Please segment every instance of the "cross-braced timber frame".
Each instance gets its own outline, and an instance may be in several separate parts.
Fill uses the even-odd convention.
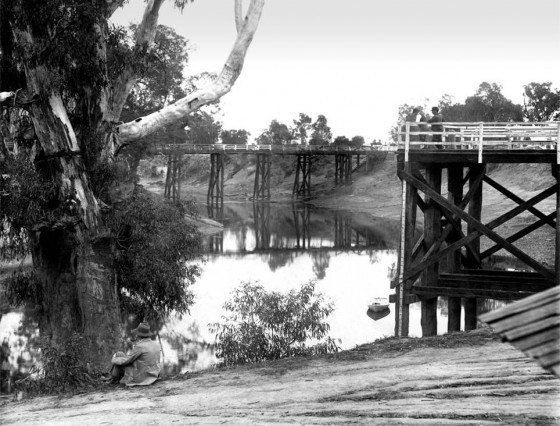
[[[340,154],[335,154],[335,185],[343,184],[346,185],[350,185],[352,182],[352,154],[348,153],[344,153]]]
[[[310,181],[311,173],[311,154],[298,154],[297,159],[296,170],[292,195],[299,197],[309,197],[311,193],[311,185]]]
[[[448,297],[448,331],[456,331],[460,328],[461,304],[464,309],[466,331],[477,327],[477,299],[516,300],[560,284],[560,178],[559,174],[560,152],[557,141],[560,137],[560,123],[544,123],[528,128],[525,123],[517,128],[511,122],[501,127],[492,122],[490,131],[479,124],[478,137],[468,139],[475,149],[464,149],[466,139],[443,138],[439,148],[434,150],[429,143],[417,142],[415,151],[411,148],[408,122],[404,149],[399,151],[397,174],[402,181],[403,197],[401,224],[401,245],[399,253],[399,275],[395,285],[396,320],[395,335],[408,336],[409,304],[420,301],[422,334],[426,336],[437,334],[437,297],[442,296]],[[553,184],[525,200],[486,174],[487,163],[547,163],[551,165]],[[555,232],[555,264],[553,269],[542,263],[513,243],[543,226],[550,226]],[[514,202],[514,207],[486,223],[481,220],[483,209],[483,189],[487,185]],[[526,271],[502,271],[487,269],[485,261],[498,250],[504,250],[527,266]],[[499,235],[497,228],[524,212],[529,212],[536,218],[522,229],[506,237]],[[542,212],[536,205],[552,196],[556,209],[548,213]],[[445,169],[447,176],[447,197],[442,196],[442,174]],[[424,215],[423,232],[418,232],[417,219],[420,212]],[[481,252],[481,238],[487,238],[492,243],[489,248]],[[539,143],[539,135],[544,139],[538,150],[528,149],[527,145]],[[518,141],[524,141],[519,149],[511,148]],[[449,133],[455,132],[453,127],[462,123],[451,123]],[[510,146],[502,147],[501,137]],[[483,137],[486,130],[491,137]]]
[[[223,211],[224,189],[224,172],[223,155],[218,153],[213,153],[210,158],[211,162],[211,166],[209,186],[207,196],[207,207],[213,211]]]
[[[168,200],[180,201],[181,183],[182,154],[169,154],[168,157],[166,179],[164,193],[164,198]]]
[[[269,154],[257,154],[253,196],[253,200],[258,201],[266,200],[270,200],[270,188],[271,166],[271,159],[272,155],[268,153]]]

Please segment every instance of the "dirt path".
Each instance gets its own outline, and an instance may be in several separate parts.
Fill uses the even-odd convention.
[[[545,372],[534,362],[507,344],[501,343],[484,331],[478,332],[425,339],[391,339],[334,355],[276,361],[254,366],[212,370],[158,383],[145,389],[117,388],[69,397],[45,397],[10,403],[0,407],[2,424],[42,425],[46,424],[69,425],[222,424],[335,424],[348,423],[371,424],[480,424],[560,424],[560,379]]]

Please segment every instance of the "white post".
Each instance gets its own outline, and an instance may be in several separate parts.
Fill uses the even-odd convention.
[[[478,162],[479,164],[482,163],[482,159],[483,143],[483,122],[480,122],[479,125],[479,137],[478,156]]]
[[[558,122],[557,125],[557,137],[556,141],[557,157],[557,164],[560,164],[560,122]]]
[[[405,127],[405,160],[404,158],[405,163],[408,162],[409,157],[410,139],[410,132],[409,134],[410,127],[410,123],[408,122],[406,122]]]

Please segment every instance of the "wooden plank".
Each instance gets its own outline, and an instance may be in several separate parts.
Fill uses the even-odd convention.
[[[517,327],[522,324],[526,324],[544,319],[558,314],[558,304],[554,301],[552,302],[538,307],[538,309],[532,309],[497,321],[490,324],[493,329],[499,333],[516,328]]]
[[[545,342],[537,346],[523,351],[527,355],[534,358],[539,358],[545,355],[550,354],[559,350],[558,343],[556,340],[552,341]]]
[[[560,351],[556,351],[543,356],[538,357],[537,361],[545,368],[549,368],[556,365],[560,364]]]
[[[560,340],[560,329],[559,325],[560,321],[560,317],[554,317],[531,324],[530,327],[526,326],[522,327],[523,330],[514,329],[509,332],[504,333],[504,337],[509,341],[517,348],[524,351],[527,349],[537,346],[539,344],[553,340],[558,341]],[[556,325],[551,328],[547,324],[554,322],[555,319]],[[510,336],[519,336],[511,339]]]
[[[521,283],[554,284],[554,282],[545,278],[538,274],[524,275],[526,274],[497,274],[471,273],[467,274],[463,273],[442,273],[439,278],[452,279],[458,279],[475,282],[490,282],[504,280],[510,280],[510,282]]]
[[[469,298],[485,298],[497,300],[519,300],[532,294],[528,292],[515,292],[495,290],[476,289],[466,288],[455,288],[432,286],[413,286],[410,291],[415,294],[434,297],[436,295]]]
[[[450,203],[444,198],[428,186],[424,184],[406,171],[399,171],[400,177],[406,180],[417,188],[421,190],[442,207],[452,211],[479,232],[496,242],[503,245],[503,248],[544,276],[549,278],[554,279],[554,273],[537,261],[501,237],[487,226],[482,224],[480,221],[475,219],[456,206]],[[518,206],[505,215],[509,215],[521,206]]]
[[[554,302],[558,303],[560,300],[560,286],[556,286],[550,289],[531,296],[523,300],[518,302],[513,305],[505,306],[499,309],[480,315],[480,320],[487,323],[491,323],[499,319],[529,310],[549,303],[550,302]]]
[[[469,280],[441,278],[438,281],[437,285],[443,287],[463,288],[482,289],[494,290],[513,291],[523,291],[533,293],[541,292],[541,291],[546,290],[554,286],[554,283],[544,283],[532,284],[529,282],[511,282],[507,280],[501,281],[489,281],[481,282]]]
[[[531,324],[526,324],[501,333],[506,339],[510,341],[514,341],[518,339],[521,339],[534,334],[539,333],[543,330],[546,330],[551,328],[555,328],[557,329],[560,325],[560,318],[557,316],[547,318],[532,322]]]
[[[448,167],[447,171],[448,177],[448,198],[450,202],[456,205],[460,205],[463,197],[463,167],[459,166]],[[461,298],[458,297],[448,296],[448,332],[460,331],[461,319]],[[449,254],[447,259],[448,271],[452,273],[458,273],[461,268],[461,250]],[[459,239],[458,233],[451,233],[446,241],[451,243]],[[460,219],[456,219],[456,226],[461,227],[461,223]]]
[[[537,279],[545,279],[539,274],[534,272],[524,271],[496,270],[498,269],[472,269],[466,268],[461,271],[461,273],[466,274],[484,275],[491,276],[495,275],[502,276],[518,276],[531,277]]]

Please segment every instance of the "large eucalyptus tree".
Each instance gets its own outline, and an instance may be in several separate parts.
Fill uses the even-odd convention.
[[[171,123],[181,120],[204,105],[213,103],[229,92],[241,72],[246,54],[260,20],[264,0],[250,0],[243,16],[241,0],[235,0],[234,12],[237,34],[232,50],[217,78],[205,89],[195,91],[156,112],[129,122],[121,122],[121,112],[131,90],[142,73],[153,42],[160,9],[165,0],[135,0],[146,8],[132,46],[125,47],[119,40],[119,30],[111,26],[110,19],[114,12],[128,1],[121,0],[0,0],[1,37],[0,100],[3,110],[1,164],[5,166],[25,158],[30,178],[1,192],[3,208],[10,203],[12,214],[21,206],[21,217],[2,217],[2,247],[7,248],[17,238],[26,239],[33,258],[45,321],[43,329],[55,344],[77,331],[87,337],[93,358],[101,359],[111,351],[120,335],[120,319],[113,267],[112,238],[104,220],[104,205],[96,188],[104,165],[109,164],[121,145],[129,144]],[[25,185],[27,201],[15,193]],[[175,6],[182,9],[189,0],[174,0]],[[6,148],[14,143],[17,156]]]

